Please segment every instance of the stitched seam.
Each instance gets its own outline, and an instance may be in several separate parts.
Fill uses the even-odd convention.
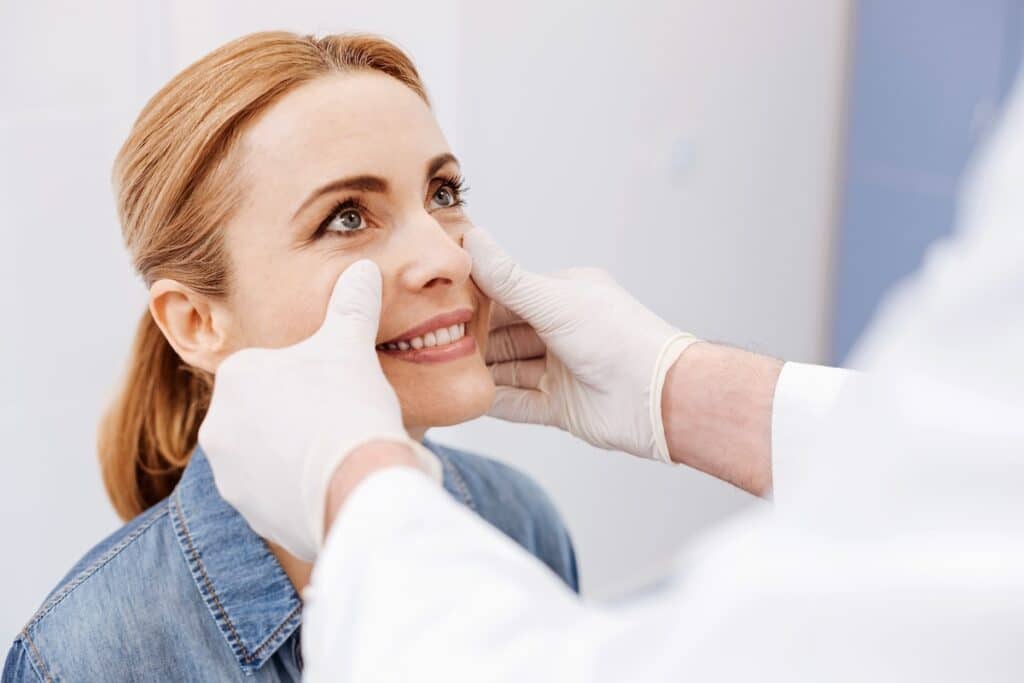
[[[38,676],[47,683],[52,683],[53,679],[49,673],[35,644],[27,630],[22,632],[23,640],[29,644],[29,653],[30,660]]]
[[[459,471],[454,464],[449,461],[447,463],[451,470],[455,483],[467,506],[472,510],[477,511],[477,507],[474,500],[469,491],[467,484]]]
[[[180,504],[180,496],[174,495],[174,502],[182,533],[187,545],[187,549],[192,561],[199,570],[207,594],[213,601],[219,615],[218,620],[223,620],[229,629],[233,647],[237,647],[241,653],[243,661],[248,664],[253,661],[252,657],[248,652],[226,611],[222,605],[195,547],[190,535]]]
[[[283,622],[273,631],[263,643],[254,650],[253,657],[258,659],[264,650],[279,644],[274,642],[278,635],[285,629],[291,626],[293,621],[300,615],[302,607],[300,603],[287,616]]]
[[[82,571],[41,607],[25,627],[26,631],[37,623],[49,613],[75,589],[115,557],[167,513],[167,506],[163,504],[163,509],[150,520],[100,557],[91,565]]]

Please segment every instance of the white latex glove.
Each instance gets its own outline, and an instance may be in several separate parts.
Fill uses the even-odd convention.
[[[473,277],[480,289],[506,310],[495,307],[487,357],[498,387],[490,415],[506,420],[557,426],[600,448],[621,450],[638,456],[670,462],[661,410],[661,396],[666,374],[680,354],[697,339],[679,331],[637,302],[606,273],[595,269],[576,270],[553,276],[538,275],[522,269],[479,228],[466,233],[463,245],[473,258]]]
[[[404,429],[399,402],[381,369],[375,348],[381,303],[381,275],[375,263],[365,260],[353,264],[338,277],[321,327],[305,341],[282,349],[247,348],[225,358],[217,369],[211,405],[199,431],[199,442],[210,462],[220,494],[239,511],[257,533],[304,560],[314,561],[322,545],[327,491],[332,476],[344,458],[357,447],[379,439],[409,444],[435,480],[441,480],[441,466],[435,455],[409,438]]]

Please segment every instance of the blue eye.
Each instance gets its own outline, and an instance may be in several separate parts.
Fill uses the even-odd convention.
[[[434,193],[434,199],[437,204],[442,207],[449,207],[455,205],[456,200],[453,193],[448,187],[442,186]]]
[[[347,200],[337,206],[322,223],[318,231],[319,233],[330,232],[347,236],[361,231],[366,228],[366,221],[363,215],[363,208],[354,200]]]
[[[332,225],[336,224],[345,230],[357,230],[363,227],[363,219],[360,213],[355,210],[349,209],[337,214],[331,224]]]

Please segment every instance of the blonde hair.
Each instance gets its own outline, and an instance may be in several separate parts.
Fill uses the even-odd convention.
[[[425,89],[411,60],[394,44],[375,36],[356,34],[331,35],[320,38],[283,32],[265,32],[248,35],[220,47],[178,74],[145,105],[117,156],[112,174],[122,232],[136,268],[148,286],[162,278],[171,278],[206,296],[219,297],[225,295],[230,278],[220,230],[237,205],[241,191],[234,151],[248,123],[279,98],[300,85],[332,72],[379,71],[405,84],[429,104]],[[106,490],[119,516],[128,520],[166,497],[177,483],[197,442],[198,430],[207,409],[213,381],[209,374],[185,364],[171,347],[147,310],[139,323],[124,382],[99,425],[98,452]]]

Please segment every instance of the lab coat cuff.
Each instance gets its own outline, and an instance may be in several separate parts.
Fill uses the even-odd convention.
[[[844,386],[858,373],[842,369],[787,361],[783,366],[774,392],[771,430],[772,495],[776,502],[784,503],[802,477],[810,458],[809,447],[818,427],[832,411]]]

